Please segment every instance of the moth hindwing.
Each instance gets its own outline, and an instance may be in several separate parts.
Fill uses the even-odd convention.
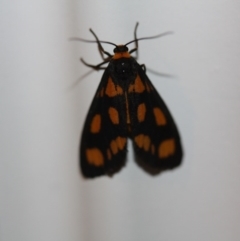
[[[131,53],[137,50],[139,40],[136,36],[137,23],[134,34],[135,40],[123,45],[117,45],[110,43],[115,46],[114,55],[107,53],[103,48],[95,33],[91,30],[96,39],[101,56],[105,53],[108,57],[100,64],[95,66],[88,64],[82,60],[86,65],[95,69],[102,69],[103,64],[108,63],[91,105],[84,125],[81,142],[80,151],[80,162],[82,174],[86,177],[95,177],[106,174],[111,175],[118,171],[125,163],[127,148],[127,138],[132,139],[135,152],[138,163],[146,170],[157,172],[164,169],[170,169],[180,165],[183,154],[179,134],[175,123],[168,109],[149,79],[146,74],[143,66],[139,65]],[[135,42],[136,48],[128,52],[127,44]]]

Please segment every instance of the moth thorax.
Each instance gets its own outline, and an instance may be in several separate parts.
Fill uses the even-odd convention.
[[[112,64],[113,70],[112,68],[112,73],[116,78],[120,80],[120,79],[124,81],[124,82],[128,81],[127,82],[135,78],[137,73],[136,68],[132,59],[126,58],[120,58],[122,59],[115,60],[113,66]]]

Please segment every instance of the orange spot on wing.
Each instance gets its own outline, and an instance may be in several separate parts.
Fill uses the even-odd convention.
[[[144,135],[142,134],[139,135],[134,138],[134,140],[136,144],[139,148],[142,148],[143,146]]]
[[[96,166],[102,166],[104,163],[104,159],[101,151],[97,148],[93,148],[89,149],[86,149],[86,157],[89,164]]]
[[[111,107],[108,109],[109,116],[113,124],[119,124],[119,114],[117,110],[115,108]]]
[[[107,156],[108,160],[111,160],[112,156],[110,149],[107,149]]]
[[[160,126],[162,125],[166,125],[167,122],[165,117],[161,109],[157,107],[156,107],[152,109],[154,110],[153,111],[155,118],[156,124]]]
[[[102,88],[99,94],[100,97],[103,97],[104,93],[104,88]]]
[[[139,135],[134,138],[134,140],[136,144],[139,148],[143,148],[145,151],[149,151],[151,146],[151,140],[149,136],[142,134]]]
[[[145,135],[143,141],[143,148],[145,151],[149,151],[150,147],[151,141],[149,137]]]
[[[137,109],[137,117],[139,122],[143,122],[145,118],[146,110],[146,105],[143,103],[139,105]]]
[[[116,97],[114,96],[119,95],[123,94],[123,91],[121,87],[117,85],[114,84],[112,78],[109,77],[105,92],[106,95],[110,97]]]
[[[131,92],[142,93],[145,89],[145,87],[140,77],[139,76],[138,74],[133,84],[130,85],[128,90],[129,94]]]
[[[112,140],[110,144],[110,148],[111,148],[113,154],[117,154],[118,150],[118,146],[116,141],[114,140]]]
[[[159,158],[166,158],[174,154],[175,152],[175,140],[173,139],[168,139],[166,140],[161,142],[158,149],[158,154]]]
[[[119,150],[123,150],[126,144],[127,139],[123,137],[118,136],[116,139],[111,141],[110,146],[111,150],[113,154],[117,154]]]
[[[91,133],[98,133],[100,131],[101,127],[101,118],[100,114],[96,114],[93,118],[91,123],[90,130]]]
[[[146,88],[148,92],[151,92],[151,87],[147,84],[146,83]]]
[[[116,140],[116,144],[117,142],[118,149],[123,150],[126,144],[127,139],[123,137],[117,137]]]

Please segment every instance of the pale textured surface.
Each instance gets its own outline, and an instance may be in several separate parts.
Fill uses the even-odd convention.
[[[215,0],[201,1],[143,1],[112,1],[108,0],[96,1],[6,1],[2,0],[0,11],[0,162],[0,241],[7,241],[80,241],[135,241],[168,241],[214,241],[238,241],[240,237],[240,147],[240,48],[239,16],[240,3],[236,1]],[[141,170],[133,161],[132,150],[130,145],[127,167],[112,178],[104,177],[91,181],[83,180],[78,170],[78,149],[81,130],[90,103],[101,77],[101,72],[92,73],[73,88],[69,88],[79,77],[89,70],[77,61],[81,56],[88,62],[97,64],[101,61],[96,45],[77,42],[69,42],[68,38],[75,36],[93,39],[88,29],[93,28],[100,38],[120,44],[133,39],[133,30],[136,21],[140,22],[138,36],[149,36],[172,30],[175,34],[158,39],[140,42],[140,63],[144,63],[152,69],[176,76],[172,78],[166,78],[148,74],[150,78],[166,102],[175,118],[181,132],[185,153],[183,165],[176,170],[152,177]],[[112,46],[106,46],[107,51],[111,51]]]

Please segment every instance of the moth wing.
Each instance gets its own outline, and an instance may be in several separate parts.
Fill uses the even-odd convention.
[[[152,168],[159,170],[166,169],[170,169],[180,165],[183,153],[179,133],[176,125],[166,105],[150,81],[140,65],[139,64],[138,77],[138,81],[135,81],[135,85],[142,85],[143,87],[135,86],[138,90],[142,88],[142,92],[140,93],[133,92],[129,94],[129,111],[134,114],[131,115],[132,131],[132,136],[135,152],[139,158],[140,164]]]
[[[111,175],[116,172],[125,164],[127,140],[127,127],[125,122],[126,114],[126,109],[123,108],[125,101],[124,95],[119,86],[114,85],[111,78],[108,73],[108,70],[106,69],[103,76],[90,107],[84,126],[82,136],[80,147],[80,162],[82,174],[86,177],[94,177],[106,174]]]

